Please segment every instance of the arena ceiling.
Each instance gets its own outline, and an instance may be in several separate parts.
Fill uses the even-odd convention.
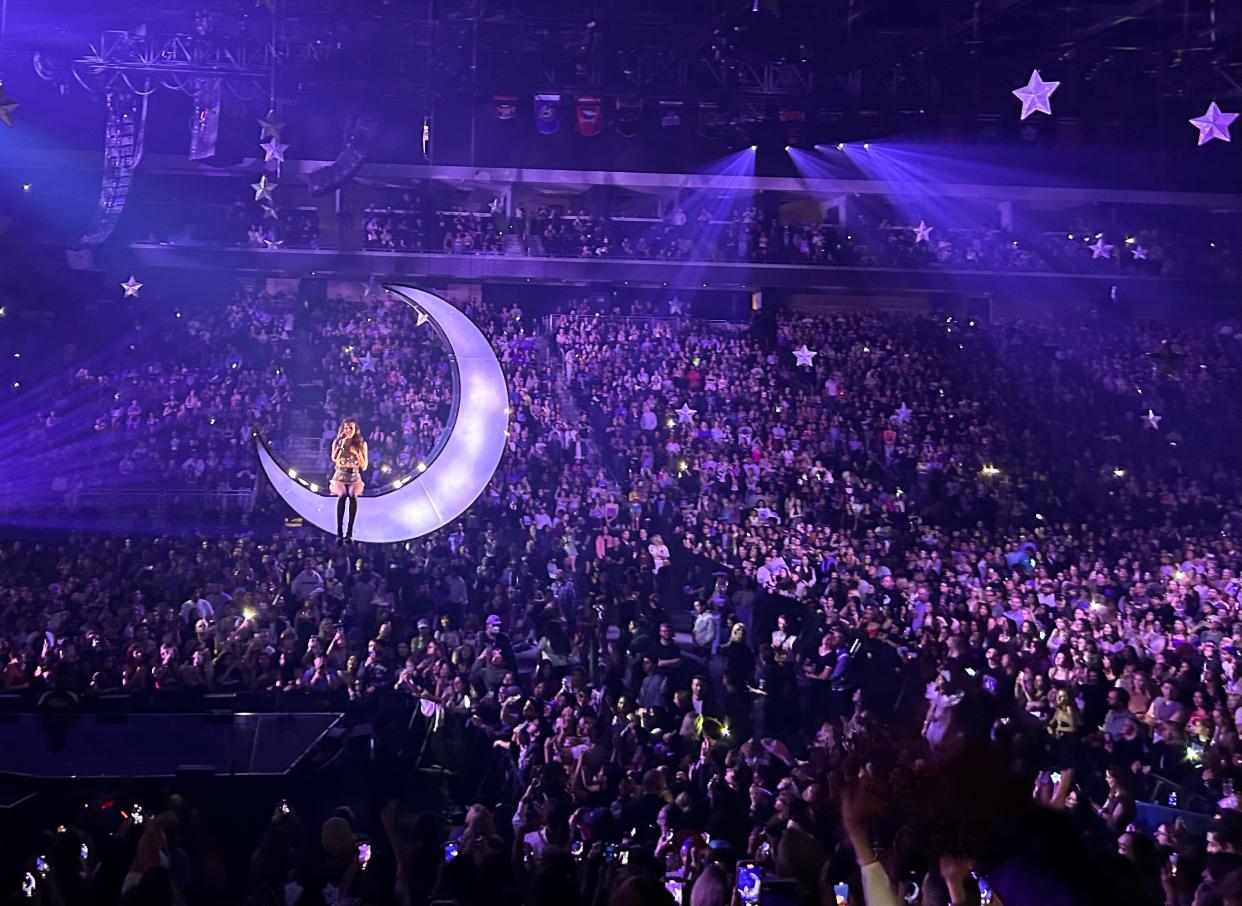
[[[1034,0],[945,0],[929,4],[900,0],[287,0],[206,0],[185,4],[153,0],[58,2],[54,14],[39,0],[8,0],[8,29],[0,63],[5,73],[37,63],[41,77],[71,93],[99,85],[100,66],[164,72],[196,66],[238,83],[268,84],[274,54],[282,94],[356,97],[360,90],[407,98],[445,90],[486,92],[589,91],[615,95],[735,103],[766,96],[809,107],[979,112],[988,87],[1035,68],[1090,90],[1064,94],[1064,113],[1107,100],[1116,107],[1157,103],[1189,95],[1224,99],[1242,93],[1238,35],[1242,6],[1217,0],[1104,0],[1088,3],[1051,3]],[[98,59],[105,43],[115,50],[122,39],[134,45],[128,58]]]

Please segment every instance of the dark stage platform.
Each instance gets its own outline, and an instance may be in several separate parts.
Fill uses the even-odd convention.
[[[0,716],[0,774],[33,778],[151,778],[172,776],[185,769],[243,776],[286,774],[342,718],[340,713],[198,714],[25,714]]]

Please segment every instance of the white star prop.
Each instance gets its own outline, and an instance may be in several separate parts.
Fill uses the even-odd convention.
[[[274,136],[268,142],[259,144],[264,150],[265,154],[264,163],[274,161],[278,164],[282,164],[285,160],[284,153],[289,146],[288,144],[282,143]]]
[[[278,184],[272,182],[268,182],[266,175],[262,175],[259,182],[251,185],[255,192],[255,201],[273,201],[272,194]]]
[[[679,316],[684,314],[685,310],[685,303],[675,296],[669,303],[670,314]]]
[[[1022,109],[1020,119],[1024,120],[1034,112],[1040,112],[1051,115],[1050,97],[1059,86],[1060,82],[1043,82],[1037,70],[1033,70],[1029,81],[1026,86],[1012,91],[1012,94],[1022,101]]]
[[[912,228],[916,235],[916,244],[920,242],[929,242],[930,233],[933,228],[925,224],[922,219],[919,224]]]
[[[279,210],[273,205],[264,205],[264,218],[269,218],[279,220]]]
[[[426,323],[429,319],[427,314],[420,310],[416,310],[416,326],[421,326]]]
[[[278,240],[265,239],[264,243],[267,249],[272,250],[278,249],[284,245],[283,240],[276,239]]]
[[[910,420],[913,410],[909,408],[905,402],[903,401],[899,409],[896,410],[895,415],[896,418],[899,423],[904,424]]]
[[[805,343],[802,346],[792,351],[796,359],[796,367],[812,367],[814,358],[818,353],[815,351],[809,350]]]
[[[1091,249],[1093,259],[1098,259],[1102,258],[1106,259],[1110,258],[1115,247],[1106,243],[1102,235],[1097,240],[1095,244],[1087,246]]]
[[[1147,260],[1147,252],[1146,248],[1140,245],[1135,245],[1130,250],[1132,255],[1135,260]]]
[[[140,288],[144,285],[138,281],[132,274],[128,281],[122,283],[121,285],[124,290],[124,297],[138,297]]]
[[[678,416],[678,424],[694,424],[694,417],[697,413],[697,409],[690,408],[688,402],[684,402],[681,408],[674,410]]]
[[[1201,117],[1192,118],[1188,121],[1199,129],[1198,145],[1201,146],[1210,141],[1218,139],[1227,142],[1231,141],[1229,126],[1237,118],[1238,114],[1221,111],[1216,102],[1212,101],[1207,110]]]
[[[366,372],[369,371],[374,372],[376,366],[375,364],[377,360],[368,352],[358,360],[362,371]]]
[[[379,293],[382,287],[376,275],[372,275],[368,282],[364,285],[363,296],[364,300],[369,298],[373,295]]]
[[[278,118],[274,109],[268,111],[266,117],[257,120],[261,128],[260,141],[270,138],[273,138],[279,141],[281,131],[284,127],[285,123]]]
[[[1159,428],[1159,423],[1163,417],[1157,414],[1151,409],[1149,409],[1146,414],[1141,417],[1144,423],[1144,428],[1150,428],[1156,430]]]

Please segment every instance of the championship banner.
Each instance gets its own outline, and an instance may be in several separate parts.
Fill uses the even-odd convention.
[[[602,105],[599,97],[591,96],[576,97],[576,131],[584,137],[594,137],[600,134],[602,123]]]
[[[779,120],[785,130],[787,145],[798,145],[802,141],[806,119],[805,110],[784,108],[779,110]]]
[[[516,118],[517,114],[517,110],[518,96],[497,95],[493,97],[493,113],[496,119],[501,120],[511,120]]]
[[[677,127],[681,125],[681,113],[683,105],[682,101],[660,101],[660,121],[662,127]]]
[[[636,136],[639,132],[643,108],[643,99],[631,99],[617,98],[616,103],[617,114],[616,127],[617,132],[624,137],[631,138]]]
[[[702,137],[712,139],[719,138],[723,128],[723,115],[719,104],[712,102],[699,102],[699,130]]]
[[[537,129],[541,134],[548,135],[556,133],[559,128],[561,98],[559,94],[536,94],[534,98],[534,111]]]

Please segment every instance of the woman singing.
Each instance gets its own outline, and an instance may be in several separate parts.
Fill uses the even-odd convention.
[[[368,467],[368,448],[355,420],[346,418],[341,424],[338,434],[332,445],[331,456],[335,469],[330,482],[330,492],[338,498],[337,511],[338,543],[351,542],[357,509],[357,498],[363,493],[364,485],[360,474]],[[348,530],[343,529],[344,516],[347,504],[349,509]]]

